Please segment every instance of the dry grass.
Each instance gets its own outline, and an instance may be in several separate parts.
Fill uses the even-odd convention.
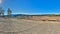
[[[60,22],[56,21],[41,21],[37,20],[39,21],[33,20],[22,19],[10,18],[0,18],[0,34],[2,33],[3,34],[59,34],[60,32]],[[43,18],[42,16],[41,18]],[[47,18],[47,17],[46,16],[46,18]]]
[[[60,16],[49,16],[51,17],[47,16],[34,16],[30,18],[27,20],[31,20],[40,21],[60,21]]]

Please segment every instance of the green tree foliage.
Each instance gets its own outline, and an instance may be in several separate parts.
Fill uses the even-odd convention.
[[[1,17],[2,8],[0,6],[0,15]]]
[[[4,11],[3,9],[1,13],[2,15],[3,17],[4,15]]]
[[[4,16],[4,8],[3,10],[1,6],[0,8],[0,16]]]
[[[11,14],[12,12],[10,8],[8,8],[7,13],[8,17],[11,17]]]

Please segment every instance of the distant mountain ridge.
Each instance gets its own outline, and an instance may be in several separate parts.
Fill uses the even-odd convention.
[[[38,15],[34,15],[22,14],[11,14],[12,17],[24,16],[60,16],[60,14],[46,14]],[[7,16],[9,15],[4,15]]]

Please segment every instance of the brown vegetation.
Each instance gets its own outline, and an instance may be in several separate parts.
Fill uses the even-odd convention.
[[[58,16],[35,16],[28,18],[31,20],[42,21],[60,21],[60,17]]]

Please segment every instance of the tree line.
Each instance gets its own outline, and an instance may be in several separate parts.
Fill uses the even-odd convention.
[[[1,6],[0,9],[0,18],[1,16],[4,17],[5,12],[3,8]],[[10,17],[12,12],[12,11],[9,7],[7,10],[7,16]]]

